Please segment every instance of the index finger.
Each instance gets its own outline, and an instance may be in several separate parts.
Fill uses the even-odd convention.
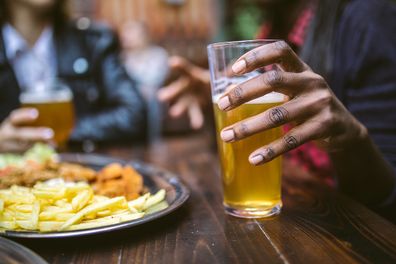
[[[209,79],[209,72],[205,69],[203,69],[193,64],[186,59],[182,57],[178,56],[174,56],[169,59],[169,64],[172,69],[176,69],[193,78],[199,80],[203,82],[207,82]]]
[[[17,126],[27,124],[32,122],[37,118],[39,114],[36,108],[21,108],[13,111],[11,113],[9,117],[9,119],[12,125]]]
[[[181,96],[184,92],[188,90],[189,85],[191,85],[191,81],[188,77],[183,76],[178,79],[167,86],[164,87],[159,90],[157,94],[157,98],[162,102],[168,102],[172,100],[174,100]]]
[[[233,72],[237,74],[241,74],[249,72],[261,67],[273,64],[278,64],[284,71],[293,72],[302,72],[310,69],[296,54],[291,48],[285,41],[278,41],[263,45],[248,52],[241,57],[233,64],[232,68]]]

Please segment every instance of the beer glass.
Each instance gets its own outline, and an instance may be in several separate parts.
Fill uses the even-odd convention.
[[[55,80],[44,84],[31,87],[21,92],[20,97],[20,102],[23,107],[32,107],[38,110],[39,114],[37,119],[31,124],[34,126],[48,127],[53,129],[54,133],[54,141],[59,148],[65,147],[67,141],[72,131],[74,124],[74,115],[73,96],[69,87],[59,80]]]
[[[255,99],[227,112],[219,109],[217,105],[218,99],[229,89],[258,75],[263,73],[264,69],[260,69],[241,75],[233,74],[231,68],[235,61],[241,56],[254,48],[274,42],[270,40],[259,40],[255,41],[243,41],[216,43],[208,46],[208,53],[211,81],[212,99],[215,117],[218,151],[221,164],[224,198],[224,205],[226,213],[243,218],[257,218],[271,216],[279,213],[281,209],[281,156],[263,165],[257,166],[251,165],[248,160],[250,153],[282,136],[282,131],[280,127],[268,130],[235,142],[227,143],[221,140],[220,133],[222,129],[239,121],[263,112],[268,109],[280,104],[284,101],[284,95],[274,92]]]

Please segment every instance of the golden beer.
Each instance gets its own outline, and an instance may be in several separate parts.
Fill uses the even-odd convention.
[[[224,204],[228,213],[242,217],[264,217],[279,213],[281,205],[281,156],[263,165],[255,166],[249,163],[248,158],[253,151],[277,139],[282,136],[282,129],[279,127],[265,131],[235,142],[229,143],[222,141],[219,135],[222,129],[237,122],[262,112],[283,102],[277,98],[270,103],[267,99],[263,102],[256,100],[240,106],[230,111],[226,112],[219,109],[215,102],[214,109],[217,133],[217,141],[222,170],[224,197]]]
[[[71,93],[60,93],[56,98],[49,96],[21,96],[20,100],[23,107],[32,107],[37,109],[39,113],[38,117],[32,124],[33,126],[48,127],[53,129],[54,133],[54,141],[59,147],[63,147],[66,143],[72,131],[74,124],[74,109],[72,101],[72,97]]]

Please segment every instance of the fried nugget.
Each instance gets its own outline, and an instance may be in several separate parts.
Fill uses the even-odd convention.
[[[128,165],[124,167],[123,171],[122,178],[125,184],[125,188],[124,186],[125,191],[124,195],[126,196],[128,200],[131,200],[137,198],[140,194],[143,188],[143,179],[141,175],[134,169],[130,166]]]
[[[123,168],[121,164],[117,163],[111,163],[103,168],[98,174],[98,180],[101,181],[105,181],[107,180],[121,178],[123,173]]]

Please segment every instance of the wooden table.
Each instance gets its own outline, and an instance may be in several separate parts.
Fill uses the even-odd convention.
[[[225,215],[222,205],[221,185],[218,161],[211,142],[201,134],[169,138],[148,148],[139,147],[131,148],[114,147],[106,150],[106,154],[127,159],[136,158],[161,166],[179,174],[191,191],[191,197],[184,206],[166,217],[130,230],[110,234],[76,239],[40,240],[17,240],[38,253],[50,263],[321,263],[396,263],[396,226],[351,199],[327,190],[312,183],[299,183],[285,178],[283,196],[284,208],[280,215],[271,219],[259,220],[244,220]]]

